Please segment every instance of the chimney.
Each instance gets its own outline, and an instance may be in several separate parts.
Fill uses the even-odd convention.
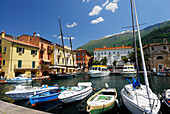
[[[5,31],[2,31],[2,35],[1,33],[2,38],[5,38]]]
[[[106,46],[102,47],[105,48],[106,48]]]
[[[33,37],[36,37],[36,32],[34,32],[33,35]]]

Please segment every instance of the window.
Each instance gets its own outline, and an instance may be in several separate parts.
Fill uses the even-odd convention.
[[[106,52],[103,53],[106,55]]]
[[[97,60],[97,58],[94,59]]]
[[[153,52],[154,48],[154,47],[151,48]]]
[[[81,66],[81,63],[78,63],[78,66]]]
[[[163,49],[166,50],[166,46],[163,46]]]
[[[22,66],[22,60],[18,60],[18,68],[21,68]]]
[[[32,61],[32,68],[35,68],[35,61]]]
[[[85,61],[85,58],[82,58],[82,61]]]
[[[128,51],[128,54],[130,54],[130,51]]]
[[[4,52],[3,52],[5,55],[6,51],[6,47],[4,47]]]
[[[37,55],[37,51],[35,50],[31,50],[31,55]]]
[[[96,53],[95,54],[96,56]]]
[[[119,54],[119,51],[116,53]]]
[[[79,52],[78,55],[79,56],[80,56]]]
[[[85,63],[83,61],[82,65],[85,66]]]
[[[40,52],[40,58],[43,59],[43,52]]]
[[[17,47],[17,53],[24,53],[24,48]]]
[[[5,60],[3,60],[3,65],[5,65]]]
[[[100,53],[97,54],[100,55]]]
[[[112,53],[115,54],[115,52]]]
[[[60,49],[58,49],[58,54],[60,51]]]
[[[70,60],[70,65],[71,63],[71,58]]]
[[[40,40],[40,42],[45,42],[42,40]]]
[[[0,39],[0,45],[2,41]]]
[[[79,61],[82,59],[78,58],[78,62]]]
[[[85,56],[85,53],[82,53],[82,56]]]
[[[103,52],[101,52],[101,55],[103,55]]]
[[[62,64],[64,64],[64,58],[62,58]]]
[[[30,42],[32,40],[30,37]]]
[[[110,55],[111,55],[110,51],[109,54]]]

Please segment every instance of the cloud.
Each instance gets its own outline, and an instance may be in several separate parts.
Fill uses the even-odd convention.
[[[101,17],[97,18],[96,20],[92,20],[91,22],[92,24],[96,24],[100,22],[103,22],[105,20]]]
[[[71,39],[75,39],[75,37],[71,37]],[[69,40],[69,37],[68,38]]]
[[[113,0],[113,2],[118,2],[120,0]]]
[[[61,35],[59,36],[58,37],[57,39],[61,39]],[[63,39],[69,39],[67,37],[63,37]]]
[[[89,16],[91,16],[98,15],[102,9],[100,6],[95,6],[89,14]]]
[[[105,8],[106,10],[110,10],[114,13],[117,8],[118,10],[118,6],[117,3],[112,3],[112,2],[108,4]],[[116,1],[118,0],[113,0]]]
[[[103,7],[107,5],[109,2],[109,0],[105,0],[107,1],[103,4],[102,5]]]
[[[57,37],[59,35],[52,35],[53,37]]]
[[[87,1],[88,2],[91,0],[83,0],[83,2]]]
[[[70,25],[67,23],[66,27],[71,28],[77,26],[77,23],[76,22],[72,22],[74,23]]]

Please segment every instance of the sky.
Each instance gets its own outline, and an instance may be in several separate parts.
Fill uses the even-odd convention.
[[[99,39],[105,36],[132,29],[130,28],[122,29],[122,27],[131,26],[131,19],[130,0],[0,0],[0,32],[4,31],[9,34],[13,36],[23,35],[21,34],[33,35],[33,32],[39,33],[41,37],[49,40],[55,43],[62,44],[59,35],[60,35],[59,20],[60,17],[61,21],[62,29],[64,36],[64,44],[69,46],[68,36],[71,36],[72,38],[73,49],[75,49],[89,42],[89,41]],[[170,10],[169,3],[170,5],[170,0],[135,0],[138,17],[139,23],[148,23],[139,27],[142,29],[148,26],[165,21],[170,20]]]

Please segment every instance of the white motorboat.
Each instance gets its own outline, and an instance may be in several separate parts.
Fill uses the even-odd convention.
[[[141,85],[138,77],[137,81],[133,78],[132,84],[125,85],[123,89],[121,91],[121,97],[123,102],[125,106],[131,113],[136,114],[142,114],[146,113],[153,114],[157,114],[159,112],[160,106],[161,106],[160,101],[157,96],[157,95],[154,94],[151,89],[150,89],[147,75],[146,66],[145,64],[143,51],[141,39],[140,33],[137,16],[135,4],[134,0],[131,0],[131,5],[132,17],[133,27],[134,39],[134,43],[136,43],[135,34],[135,28],[134,30],[135,24],[134,26],[133,9],[135,13],[136,23],[138,33],[139,43],[141,55],[143,67],[145,83],[147,85]],[[137,52],[135,48],[135,53],[137,56]],[[136,49],[136,44],[135,47]]]
[[[78,100],[82,100],[83,99],[87,96],[92,92],[92,83],[90,82],[79,82],[77,86],[70,87],[68,88],[64,91],[58,96],[58,99],[64,103],[68,103],[73,102]]]
[[[18,100],[29,99],[29,97],[33,97],[32,96],[37,94],[38,93],[42,91],[49,90],[57,90],[60,88],[58,86],[54,86],[42,85],[42,87],[35,87],[29,86],[25,86],[17,85],[19,86],[15,86],[15,89],[11,91],[6,92],[5,94],[12,98],[14,100]]]
[[[130,78],[135,77],[137,72],[136,71],[134,67],[134,65],[124,65],[123,70],[121,73],[125,78]]]
[[[10,83],[21,83],[26,82],[27,83],[32,82],[32,79],[30,78],[25,77],[28,75],[26,74],[20,74],[20,75],[11,79],[8,79],[7,82]]]
[[[90,77],[101,77],[108,76],[110,72],[107,68],[106,66],[102,65],[94,65],[96,66],[92,66],[89,70],[88,75],[89,73]]]

